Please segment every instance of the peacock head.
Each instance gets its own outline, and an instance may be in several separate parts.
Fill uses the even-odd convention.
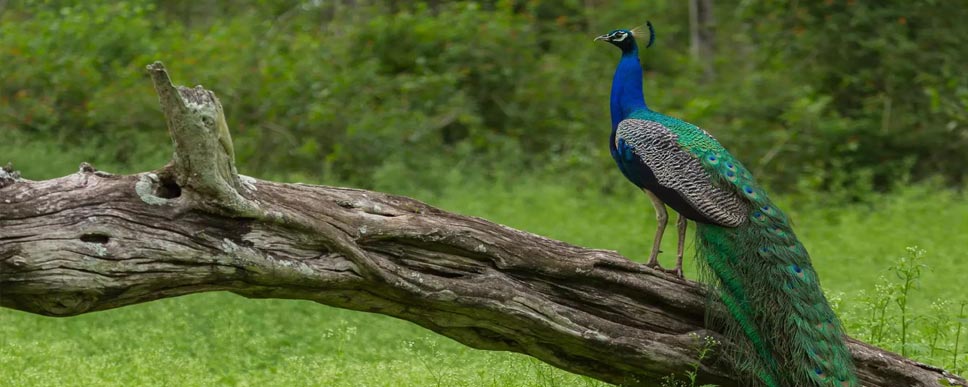
[[[624,53],[633,52],[636,48],[635,36],[641,35],[640,27],[632,30],[622,29],[614,30],[608,33],[595,38],[595,41],[602,40],[612,44],[620,48]],[[647,48],[653,44],[655,37],[654,29],[650,21],[645,24],[648,27],[649,37]]]

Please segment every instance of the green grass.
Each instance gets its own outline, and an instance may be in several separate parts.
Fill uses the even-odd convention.
[[[4,309],[0,311],[0,385],[23,386],[295,386],[600,386],[604,384],[555,369],[523,355],[473,350],[404,321],[376,315],[340,310],[304,301],[278,300],[250,300],[229,294],[219,293],[188,296],[64,319],[46,318]],[[864,339],[869,297],[881,277],[893,278],[889,267],[907,254],[905,247],[916,245],[928,251],[922,261],[928,266],[909,299],[909,314],[917,316],[908,335],[909,355],[941,366],[950,366],[953,312],[932,354],[924,344],[931,336],[926,322],[939,312],[930,308],[935,299],[965,300],[959,278],[968,266],[962,250],[968,243],[968,203],[965,196],[923,185],[880,197],[867,204],[825,209],[813,203],[785,203],[827,289],[852,333]],[[616,250],[639,261],[647,254],[655,219],[646,198],[631,188],[610,196],[596,190],[533,182],[525,184],[453,184],[437,195],[424,195],[424,199],[438,206],[584,246]],[[888,337],[882,344],[899,351],[894,316],[887,320]],[[692,259],[687,260],[687,276],[696,277]],[[664,246],[674,246],[673,235],[667,235]],[[967,340],[968,332],[962,332],[962,347]],[[963,356],[958,366],[968,362]]]
[[[0,384],[6,386],[364,386],[530,386],[583,385],[582,378],[559,371],[524,356],[471,350],[452,341],[438,337],[412,324],[382,316],[351,312],[300,301],[280,300],[248,300],[228,293],[189,296],[66,319],[42,318],[5,310],[0,315]]]

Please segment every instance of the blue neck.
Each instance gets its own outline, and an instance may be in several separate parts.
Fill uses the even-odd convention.
[[[610,102],[612,123],[613,130],[617,128],[619,122],[626,118],[634,111],[641,109],[649,109],[644,102],[642,68],[638,56],[638,49],[634,47],[631,49],[623,52],[621,59],[617,66],[612,85]]]

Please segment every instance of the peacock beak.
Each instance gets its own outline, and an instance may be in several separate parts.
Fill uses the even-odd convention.
[[[594,41],[605,40],[603,41],[608,41],[609,39],[609,34],[604,34],[606,35],[602,35],[595,38]]]

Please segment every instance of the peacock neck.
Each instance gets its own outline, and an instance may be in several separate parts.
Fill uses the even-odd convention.
[[[615,72],[611,92],[611,106],[612,128],[616,129],[620,121],[626,118],[634,111],[648,108],[644,101],[642,67],[638,57],[638,49],[634,48],[624,51]]]

